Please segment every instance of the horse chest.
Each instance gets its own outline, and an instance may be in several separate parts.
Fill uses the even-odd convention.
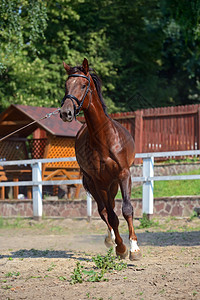
[[[85,172],[93,178],[95,178],[99,180],[110,180],[115,177],[115,176],[118,172],[118,166],[116,162],[109,157],[103,158],[101,156],[98,152],[99,151],[91,151],[93,152],[88,151],[90,149],[87,149],[87,153],[86,159],[83,160],[78,154],[77,159],[80,166],[83,170]]]

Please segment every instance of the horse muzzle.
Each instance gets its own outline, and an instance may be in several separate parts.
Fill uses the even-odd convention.
[[[60,118],[65,122],[71,122],[73,120],[74,116],[74,111],[73,111],[70,109],[62,109],[61,107],[60,112]]]

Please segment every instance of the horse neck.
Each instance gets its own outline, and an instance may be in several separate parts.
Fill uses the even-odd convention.
[[[109,128],[108,124],[110,123],[110,119],[109,118],[105,113],[98,95],[96,89],[92,92],[92,97],[91,102],[87,110],[84,111],[84,114],[89,133],[90,137],[94,142],[98,141],[98,144],[102,142],[102,140],[105,140],[105,134],[108,132]]]

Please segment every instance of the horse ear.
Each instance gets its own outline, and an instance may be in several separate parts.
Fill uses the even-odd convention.
[[[84,58],[82,66],[83,66],[84,72],[86,74],[90,73],[89,72],[89,68],[88,61],[86,58]]]
[[[69,74],[70,68],[72,68],[63,61],[63,65],[67,73]]]

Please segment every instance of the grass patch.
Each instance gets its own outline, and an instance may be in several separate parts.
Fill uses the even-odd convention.
[[[144,213],[142,218],[140,220],[139,218],[140,224],[137,228],[140,229],[146,228],[155,227],[159,226],[159,222],[158,221],[156,222],[152,220],[149,220],[146,213]]]
[[[196,179],[197,180],[183,180],[163,181],[155,181],[154,184],[154,196],[155,198],[164,197],[179,196],[194,195],[200,195],[200,180]],[[133,199],[138,198],[142,198],[142,186],[132,188],[131,197]],[[194,170],[187,173],[183,173],[178,175],[200,175],[200,169],[196,170]],[[120,199],[122,198],[121,191],[119,190],[116,196],[116,198]]]
[[[24,219],[20,217],[18,217],[14,219],[5,219],[2,217],[0,217],[0,228],[12,228],[16,229],[17,228],[22,228],[24,224]]]
[[[122,262],[119,262],[120,259],[116,257],[113,253],[113,248],[110,248],[105,256],[97,255],[96,257],[92,257],[92,261],[93,261],[95,265],[95,269],[93,266],[91,269],[86,268],[78,262],[77,261],[76,267],[73,272],[71,276],[71,279],[70,284],[72,284],[81,283],[85,281],[90,282],[94,282],[107,281],[109,280],[103,276],[108,272],[119,271],[120,271],[125,268],[127,268],[127,264]]]

